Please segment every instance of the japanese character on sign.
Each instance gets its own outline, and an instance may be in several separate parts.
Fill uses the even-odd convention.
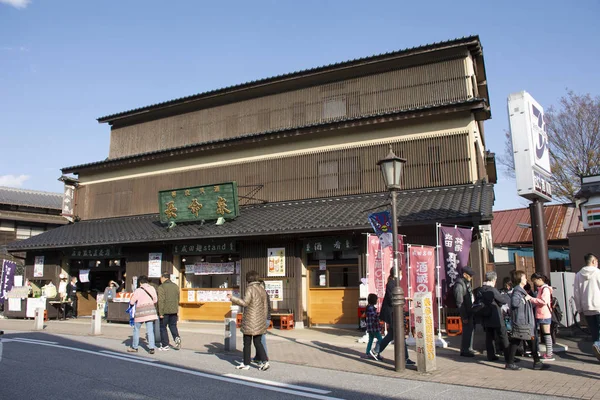
[[[333,245],[335,249],[340,250],[341,248],[341,242],[338,240],[337,239],[334,243],[334,245]]]
[[[172,197],[175,198],[177,194],[177,192],[176,191],[172,191],[171,194]]]
[[[185,191],[185,196],[190,196],[190,190],[188,189],[186,190]]]
[[[427,262],[417,262],[416,265],[417,272],[418,274],[422,274],[427,273],[428,268],[427,267]]]
[[[215,187],[214,185],[214,191],[215,193],[220,192],[220,186],[216,185]]]
[[[416,283],[419,284],[427,284],[428,282],[428,276],[426,275],[417,275],[416,278]]]
[[[205,188],[200,188],[199,191],[200,194],[203,195],[205,194]]]
[[[455,246],[454,250],[457,252],[461,252],[463,249],[464,239],[459,237],[458,237],[456,238],[455,239]]]
[[[314,247],[315,251],[321,251],[323,250],[322,245],[322,243],[320,242],[316,242],[315,244],[314,242]]]
[[[453,236],[450,234],[446,233],[444,236],[444,243],[446,247],[452,247],[453,243]]]
[[[222,197],[219,196],[218,198],[217,205],[217,214],[223,215],[226,213],[230,213],[232,212],[228,209],[227,208],[226,199]]]

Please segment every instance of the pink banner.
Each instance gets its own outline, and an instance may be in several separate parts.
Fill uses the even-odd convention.
[[[375,293],[378,297],[378,311],[381,310],[381,304],[384,298],[387,281],[393,265],[393,247],[381,248],[380,239],[374,235],[369,235],[367,245],[368,289],[369,293]],[[398,256],[403,277],[406,277],[406,265],[404,253],[403,240],[402,236],[398,234]],[[401,279],[401,285],[406,295],[407,291],[407,279]]]
[[[410,276],[410,297],[413,298],[415,293],[430,292],[435,301],[436,294],[435,287],[435,278],[436,256],[435,247],[408,245],[409,256]],[[411,319],[414,323],[414,302],[411,302]],[[435,324],[437,327],[437,312],[434,312]],[[434,310],[436,310],[437,304],[434,300]]]

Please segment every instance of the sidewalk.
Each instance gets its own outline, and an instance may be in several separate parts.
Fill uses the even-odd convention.
[[[571,341],[561,338],[559,342],[568,342],[569,352],[556,354],[556,362],[549,363],[551,369],[543,371],[533,371],[531,359],[524,358],[520,364],[524,370],[517,372],[505,371],[503,362],[488,362],[483,354],[471,359],[460,358],[458,349],[451,347],[460,344],[460,337],[450,337],[450,348],[437,350],[437,371],[426,374],[417,373],[416,367],[411,367],[401,374],[394,372],[393,345],[386,349],[383,362],[360,358],[367,346],[356,341],[362,335],[356,330],[326,328],[284,330],[271,329],[267,338],[268,353],[272,361],[375,375],[503,390],[587,399],[600,399],[600,364],[591,353],[591,344],[580,341]],[[178,324],[183,343],[183,347],[203,353],[223,353],[224,325],[217,323],[196,323],[184,322]],[[89,335],[91,323],[89,317],[75,320],[61,321],[47,321],[45,333],[85,336]],[[102,337],[123,341],[123,347],[131,335],[131,328],[128,324],[102,323]],[[7,331],[29,331],[33,329],[33,320],[13,320],[1,319],[0,329]],[[237,346],[237,355],[241,358],[242,340],[238,329]],[[416,361],[415,349],[409,349],[410,357]]]

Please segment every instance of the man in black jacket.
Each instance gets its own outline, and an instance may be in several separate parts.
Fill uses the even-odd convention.
[[[67,299],[71,301],[71,305],[67,309],[67,315],[71,317],[76,319],[77,317],[78,300],[77,297],[77,280],[78,280],[76,276],[71,276],[71,282],[67,286]]]
[[[454,294],[457,306],[459,310],[462,321],[462,329],[461,350],[460,355],[466,357],[474,357],[474,352],[472,349],[472,344],[474,325],[474,317],[472,312],[473,294],[471,283],[474,272],[469,266],[462,267],[462,277],[457,279],[454,286]]]
[[[501,294],[495,287],[497,280],[497,276],[496,272],[488,272],[485,276],[485,281],[479,290],[478,295],[481,299],[485,307],[485,311],[482,312],[481,320],[486,333],[486,344],[487,360],[494,361],[498,359],[494,345],[496,336],[503,345],[505,360],[508,360],[509,342],[506,329],[506,326],[502,317],[501,307],[509,303],[510,299],[507,294]]]

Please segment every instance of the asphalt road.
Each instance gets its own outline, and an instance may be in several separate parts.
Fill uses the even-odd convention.
[[[548,396],[533,396],[518,393],[373,376],[273,362],[270,371],[260,371],[256,368],[246,371],[235,370],[239,359],[223,354],[207,354],[188,350],[161,352],[151,355],[141,348],[138,354],[129,354],[125,352],[127,342],[97,337],[80,337],[39,333],[5,333],[0,344],[0,400],[36,399],[153,399],[321,399],[325,400],[346,399],[455,399],[459,398],[548,399]]]

